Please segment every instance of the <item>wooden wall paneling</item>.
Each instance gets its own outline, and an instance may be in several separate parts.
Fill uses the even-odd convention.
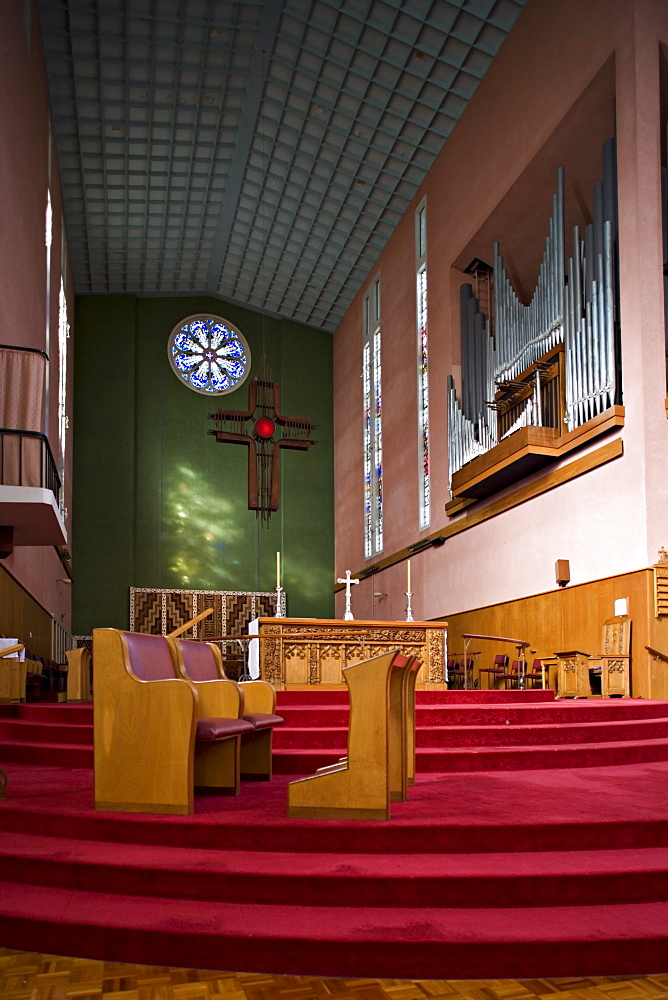
[[[50,614],[36,602],[4,568],[0,566],[0,632],[10,637],[18,637],[30,651],[44,657],[50,658],[52,654],[52,627]]]
[[[646,698],[668,698],[668,667],[660,661],[653,660],[644,647],[648,645],[668,653],[668,618],[654,618],[653,571],[649,568],[634,572],[548,592],[479,609],[446,615],[449,623],[448,656],[456,658],[464,653],[463,632],[512,637],[532,642],[526,653],[528,660],[533,657],[547,658],[560,651],[577,649],[595,656],[600,653],[602,624],[614,614],[615,599],[626,598],[632,625],[631,642],[632,696]],[[511,662],[517,654],[510,645],[476,640],[475,648],[480,651],[478,666],[491,666],[496,653],[507,653]],[[480,681],[482,687],[494,686],[488,675],[482,673]],[[550,686],[554,686],[556,670],[552,668],[549,678]]]

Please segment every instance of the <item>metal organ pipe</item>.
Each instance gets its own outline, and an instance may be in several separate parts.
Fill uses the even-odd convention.
[[[449,478],[464,465],[499,442],[498,417],[493,404],[498,385],[512,382],[558,344],[564,342],[566,425],[570,431],[616,402],[616,260],[617,232],[616,155],[614,140],[608,140],[603,146],[603,178],[594,190],[594,218],[582,237],[578,226],[572,229],[572,255],[566,262],[564,220],[564,171],[560,168],[536,287],[530,303],[525,307],[519,300],[506,271],[498,242],[493,247],[494,292],[489,304],[496,320],[493,338],[485,317],[480,312],[470,284],[462,286],[460,295],[462,352],[462,406],[458,401],[453,379],[448,379],[449,447]],[[541,421],[540,376],[536,374],[535,388],[505,436],[526,423]]]

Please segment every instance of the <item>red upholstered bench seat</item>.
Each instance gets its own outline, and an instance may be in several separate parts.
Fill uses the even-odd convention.
[[[215,741],[253,732],[255,727],[249,722],[244,719],[221,718],[198,719],[196,729],[196,741]]]
[[[244,713],[243,719],[251,723],[254,730],[261,729],[272,728],[277,725],[283,723],[284,719],[280,716],[269,713]]]

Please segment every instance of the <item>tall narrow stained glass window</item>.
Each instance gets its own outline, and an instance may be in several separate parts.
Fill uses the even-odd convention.
[[[66,445],[69,422],[66,410],[67,396],[67,353],[70,330],[67,308],[66,287],[62,273],[59,298],[59,363],[58,386],[58,417],[60,448],[58,468],[61,484],[61,513],[63,517],[67,518],[67,511],[64,505],[65,492],[64,487],[66,468]]]
[[[427,301],[426,223],[426,203],[422,202],[416,213],[416,257],[417,273],[416,296],[417,336],[417,379],[418,423],[419,485],[419,529],[427,528],[430,523],[430,471],[429,410],[428,344]]]
[[[380,279],[376,277],[363,301],[363,318],[364,332],[362,367],[364,433],[363,441],[364,487],[364,541],[365,557],[369,558],[383,550],[383,480],[382,457],[382,382],[380,314]]]

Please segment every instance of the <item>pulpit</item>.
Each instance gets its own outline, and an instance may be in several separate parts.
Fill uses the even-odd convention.
[[[289,685],[344,684],[343,670],[348,666],[398,649],[404,656],[415,656],[422,664],[417,679],[418,683],[444,683],[447,635],[447,622],[412,622],[324,619],[307,619],[263,617],[258,619],[260,676],[278,687]]]

